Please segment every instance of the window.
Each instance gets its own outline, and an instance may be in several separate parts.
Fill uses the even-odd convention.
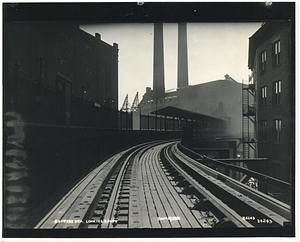
[[[66,75],[67,73],[67,61],[63,60],[60,60],[60,66],[61,64],[60,70],[63,75]]]
[[[273,83],[273,105],[277,105],[281,103],[281,81],[277,81]]]
[[[275,119],[274,122],[274,142],[279,143],[281,142],[281,119]]]
[[[268,121],[264,120],[262,121],[261,122],[261,134],[260,132],[261,141],[266,141],[267,137],[267,122]]]
[[[276,42],[273,45],[273,65],[275,66],[280,64],[280,55],[281,49],[280,44],[280,40]]]
[[[68,63],[64,60],[60,60],[60,65],[66,65]]]
[[[265,86],[261,88],[261,106],[262,108],[266,107],[266,103],[267,93],[267,87]]]
[[[92,50],[90,46],[86,45],[86,56],[87,60],[91,60],[91,50]]]
[[[260,53],[259,58],[259,71],[261,72],[265,72],[266,70],[266,62],[267,54],[265,49],[264,51]]]
[[[272,169],[273,177],[280,179],[282,171],[281,165],[276,162],[275,164],[274,160],[272,164]]]
[[[92,73],[91,69],[86,68],[86,73],[88,74],[92,74]]]
[[[66,41],[68,40],[67,36],[63,34],[61,34],[60,37],[61,40]]]

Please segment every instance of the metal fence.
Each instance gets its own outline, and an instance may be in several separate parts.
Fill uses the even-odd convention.
[[[194,126],[192,121],[185,121],[185,120],[174,117],[163,116],[155,115],[143,115],[138,112],[126,112],[120,111],[119,114],[119,128],[124,130],[126,129],[141,130],[164,131],[181,131],[186,125],[191,127]]]

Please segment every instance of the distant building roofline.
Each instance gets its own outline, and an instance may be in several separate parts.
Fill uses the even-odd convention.
[[[208,121],[222,121],[227,122],[223,119],[222,119],[199,113],[191,111],[185,109],[181,109],[176,107],[171,106],[167,106],[167,107],[162,108],[151,112],[151,114],[155,114],[165,116],[175,117],[189,119],[201,120]]]

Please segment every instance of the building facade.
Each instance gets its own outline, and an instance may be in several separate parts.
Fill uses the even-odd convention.
[[[57,80],[57,75],[64,81],[66,92],[72,93],[74,97],[82,98],[86,101],[93,102],[99,106],[105,106],[117,110],[118,100],[118,45],[114,43],[112,46],[102,41],[100,34],[91,35],[81,30],[78,24],[74,23],[50,22],[13,22],[4,24],[4,69],[11,68],[17,61],[23,75],[32,80],[37,82],[42,80],[44,86],[60,88],[60,84]]]
[[[218,118],[222,119],[227,121],[227,131],[236,138],[241,137],[242,127],[242,114],[241,110],[242,106],[242,83],[238,83],[228,75],[223,79],[196,85],[190,85],[175,89],[165,93],[165,97],[155,100],[153,92],[150,87],[146,87],[146,91],[140,104],[142,114],[148,114],[155,110],[165,107],[170,106]]]
[[[257,148],[258,157],[268,158],[268,163],[266,173],[276,178],[290,182],[292,159],[294,123],[294,83],[294,78],[292,70],[292,65],[293,59],[291,39],[291,23],[286,21],[264,23],[261,27],[249,40],[249,54],[248,67],[252,70],[256,92],[256,104]]]

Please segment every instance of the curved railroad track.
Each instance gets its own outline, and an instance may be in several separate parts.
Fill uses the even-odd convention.
[[[112,157],[104,162],[91,172],[83,179],[36,225],[35,229],[62,229],[67,228],[106,229],[143,228],[207,228],[230,227],[280,227],[290,220],[290,210],[289,206],[278,201],[217,172],[201,164],[201,160],[194,160],[183,153],[179,141],[157,141],[135,146]]]

